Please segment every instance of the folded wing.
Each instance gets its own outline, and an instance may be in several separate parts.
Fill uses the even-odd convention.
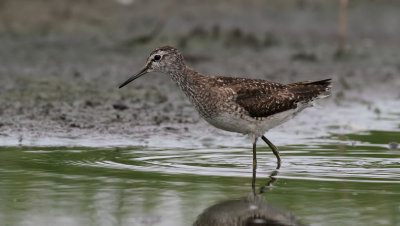
[[[307,103],[330,91],[331,79],[325,79],[325,80],[306,82],[301,82],[284,85],[282,84],[269,82],[261,80],[249,80],[250,84],[245,85],[241,84],[242,85],[237,84],[231,88],[237,93],[236,102],[248,112],[251,117],[267,117],[274,114],[297,108],[299,103]]]

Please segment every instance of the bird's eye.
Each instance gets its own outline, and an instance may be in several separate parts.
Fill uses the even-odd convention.
[[[159,55],[155,55],[154,58],[155,61],[157,61],[161,59],[161,56]]]

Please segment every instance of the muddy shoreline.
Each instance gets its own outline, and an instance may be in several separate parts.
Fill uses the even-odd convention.
[[[256,2],[254,7],[249,6],[243,10],[254,13],[264,24],[244,25],[254,23],[255,18],[240,15],[244,22],[233,25],[224,20],[199,20],[199,14],[193,14],[191,18],[196,22],[192,27],[178,19],[187,17],[193,8],[180,11],[170,17],[162,32],[153,40],[142,43],[136,38],[133,43],[131,37],[139,37],[149,31],[140,29],[140,24],[133,25],[138,31],[134,35],[121,32],[114,34],[106,32],[109,27],[104,26],[102,32],[84,31],[77,29],[68,32],[51,30],[43,34],[31,30],[14,34],[1,30],[0,39],[0,141],[17,144],[19,139],[31,141],[46,138],[96,139],[125,140],[136,140],[130,144],[145,144],[156,133],[157,138],[187,136],[192,137],[212,137],[215,133],[231,136],[223,132],[218,132],[205,124],[184,96],[166,75],[151,73],[123,89],[117,89],[118,84],[140,69],[151,50],[161,45],[170,44],[180,48],[190,66],[203,73],[213,75],[228,75],[263,79],[285,83],[303,80],[313,80],[331,77],[334,81],[332,97],[324,101],[322,114],[312,110],[311,115],[319,115],[356,105],[368,112],[378,115],[382,112],[399,112],[391,106],[382,107],[386,102],[395,103],[400,100],[400,73],[398,39],[391,34],[397,29],[393,20],[382,16],[386,13],[396,15],[386,5],[384,10],[373,11],[374,4],[351,8],[352,26],[358,29],[350,30],[347,53],[339,58],[335,58],[335,27],[327,29],[326,25],[334,25],[334,21],[330,20],[336,11],[323,7],[324,15],[310,8],[304,9],[286,5],[292,15],[275,16],[275,21],[258,11]],[[374,24],[376,31],[370,32],[361,17],[363,10],[367,10],[379,19]],[[304,22],[320,19],[321,23],[308,24]],[[276,22],[286,22],[284,28],[280,29]],[[173,33],[169,28],[183,25]],[[294,20],[303,18],[303,24]],[[133,6],[131,10],[140,10]],[[293,36],[298,30],[298,37]],[[265,27],[261,33],[260,26]]]

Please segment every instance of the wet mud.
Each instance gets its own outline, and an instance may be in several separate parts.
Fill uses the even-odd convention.
[[[400,111],[386,102],[395,103],[400,100],[400,70],[398,44],[400,40],[398,35],[400,16],[395,9],[399,4],[392,0],[385,5],[375,2],[361,4],[359,0],[350,4],[346,52],[339,57],[335,56],[337,41],[337,4],[301,1],[285,1],[272,5],[257,1],[244,5],[239,2],[227,6],[219,3],[211,9],[195,1],[185,4],[178,1],[171,4],[184,4],[179,8],[154,3],[136,2],[125,5],[111,1],[88,9],[85,2],[75,3],[69,7],[54,3],[45,10],[64,13],[50,21],[45,18],[26,21],[10,13],[17,9],[15,1],[5,1],[2,5],[4,23],[0,27],[0,138],[4,140],[11,139],[15,142],[46,137],[133,139],[147,139],[155,134],[178,136],[190,134],[192,129],[205,130],[205,134],[194,131],[194,136],[205,136],[219,132],[208,127],[173,82],[166,75],[151,73],[122,89],[117,88],[119,84],[142,67],[148,54],[156,47],[167,44],[177,46],[184,54],[187,64],[201,73],[213,75],[225,75],[263,79],[285,83],[306,80],[330,78],[334,80],[332,96],[322,103],[322,113],[311,112],[311,118],[354,106],[378,117],[383,113]],[[27,4],[34,9],[43,9],[43,3]],[[295,121],[291,126],[300,126],[304,120]],[[33,13],[24,6],[25,13]],[[101,17],[102,12],[108,19]],[[141,38],[147,35],[151,38]]]

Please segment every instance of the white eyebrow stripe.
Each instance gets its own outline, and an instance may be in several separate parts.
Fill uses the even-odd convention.
[[[152,55],[151,54],[151,58],[154,58],[155,55],[161,55],[161,57],[167,53],[166,51],[158,51]]]

